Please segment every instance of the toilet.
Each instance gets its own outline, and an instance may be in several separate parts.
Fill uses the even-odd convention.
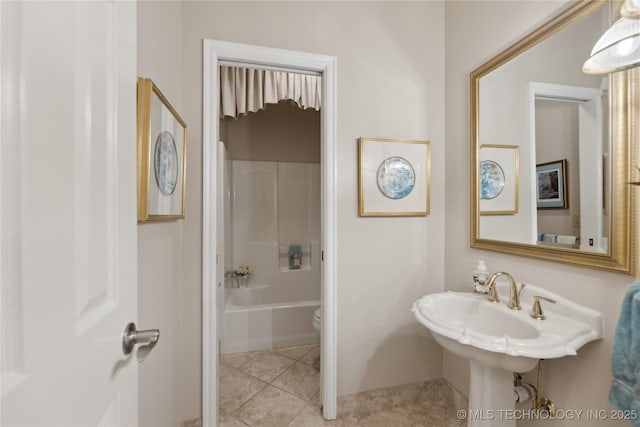
[[[313,325],[315,330],[319,333],[320,333],[321,324],[322,318],[322,309],[320,306],[315,312],[313,318]]]

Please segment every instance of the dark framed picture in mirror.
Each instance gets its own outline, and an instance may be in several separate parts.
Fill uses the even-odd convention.
[[[549,162],[536,165],[536,197],[537,209],[569,209],[568,193],[567,160],[563,159],[557,161]]]

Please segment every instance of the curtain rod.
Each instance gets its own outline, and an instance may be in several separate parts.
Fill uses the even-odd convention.
[[[226,60],[219,60],[217,64],[221,66],[236,67],[263,70],[278,71],[299,74],[316,76],[320,76],[323,74],[315,71],[300,69],[273,66],[251,63],[246,63],[234,61]]]

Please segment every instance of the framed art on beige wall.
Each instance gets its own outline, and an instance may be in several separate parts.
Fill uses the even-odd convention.
[[[406,139],[396,139],[359,137],[359,216],[425,216],[429,214],[430,206],[430,141],[426,141]]]
[[[138,222],[184,219],[185,211],[186,146],[186,124],[151,79],[139,78],[137,93],[137,146],[138,198]]]

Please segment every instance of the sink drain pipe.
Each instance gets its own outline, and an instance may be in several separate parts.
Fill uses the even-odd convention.
[[[535,386],[530,384],[522,385],[522,375],[518,373],[513,373],[514,383],[514,399],[516,403],[526,402],[533,399],[532,409],[537,412],[543,412],[548,413],[551,417],[555,417],[557,409],[554,403],[547,398],[540,396],[541,388],[541,365],[542,359],[538,360],[537,379],[537,385]]]
[[[535,387],[531,384],[522,384],[522,375],[518,373],[513,373],[514,379],[514,402],[519,403],[527,402],[533,399],[537,392]]]

